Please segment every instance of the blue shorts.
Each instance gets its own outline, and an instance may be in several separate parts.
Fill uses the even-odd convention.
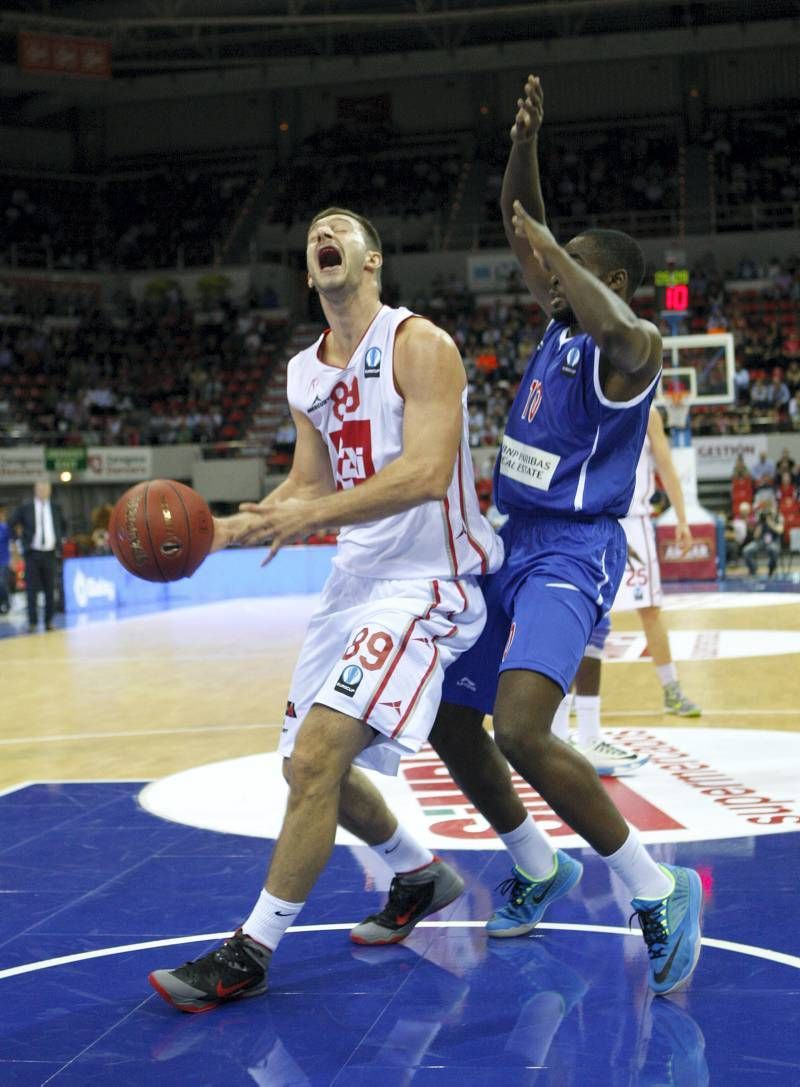
[[[617,519],[609,517],[583,520],[569,517],[539,516],[535,519],[511,517],[501,532],[506,548],[506,560],[501,570],[480,580],[487,606],[487,624],[476,644],[447,668],[441,700],[492,713],[500,672],[507,670],[526,670],[545,674],[567,693],[595,628],[611,608],[624,571],[627,553],[626,537]]]
[[[604,614],[598,621],[590,636],[588,645],[598,651],[598,656],[602,652],[611,629],[611,623],[607,614]]]

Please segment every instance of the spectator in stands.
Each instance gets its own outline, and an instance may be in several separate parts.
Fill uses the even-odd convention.
[[[784,358],[790,361],[800,359],[800,329],[796,326],[789,330],[782,344],[782,350]]]
[[[748,504],[752,503],[754,491],[754,482],[741,454],[736,459],[732,475],[731,486],[731,508],[734,512],[739,509],[742,503]]]
[[[736,403],[740,405],[748,404],[750,400],[750,384],[751,380],[750,373],[743,359],[737,359],[734,380]]]
[[[771,388],[763,378],[759,377],[753,382],[750,392],[750,403],[755,410],[761,412],[768,410],[771,406],[771,402],[773,394]]]
[[[791,456],[788,447],[784,447],[776,464],[776,477],[781,480],[784,473],[788,473],[790,477],[793,477],[795,469],[795,461]]]
[[[296,429],[291,417],[287,415],[277,429],[275,434],[274,445],[275,452],[282,453],[289,453],[293,452],[296,441]]]
[[[797,430],[800,429],[800,392],[796,392],[788,404],[788,414],[790,423],[793,429]]]
[[[796,359],[792,359],[789,363],[784,376],[787,385],[792,396],[800,390],[800,362]]]
[[[786,499],[796,501],[796,487],[792,475],[790,471],[783,471],[780,475],[780,480],[775,493],[779,503]]]
[[[791,395],[788,386],[783,379],[783,370],[779,368],[775,368],[772,373],[771,392],[771,405],[779,412],[783,412],[787,408]]]
[[[751,530],[751,515],[752,509],[749,502],[741,502],[733,515],[727,519],[725,530],[726,552],[726,565],[733,562],[737,562],[741,557],[742,549]]]
[[[7,614],[10,607],[9,589],[10,585],[10,531],[7,521],[7,508],[4,502],[0,499],[0,614]]]
[[[774,486],[776,474],[776,467],[775,462],[770,459],[766,451],[762,449],[758,460],[751,473],[756,491],[767,488],[771,491]]]
[[[774,496],[768,498],[758,506],[755,522],[751,530],[749,540],[741,550],[751,576],[755,576],[759,557],[766,555],[768,562],[768,573],[771,578],[776,571],[784,528],[783,518],[776,506]]]

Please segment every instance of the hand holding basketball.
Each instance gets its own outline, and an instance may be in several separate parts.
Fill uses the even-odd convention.
[[[214,538],[214,522],[207,503],[197,492],[180,482],[158,479],[137,484],[124,493],[113,509],[109,525],[109,541],[113,553],[126,570],[144,580],[156,582],[175,581],[194,573],[210,552]]]

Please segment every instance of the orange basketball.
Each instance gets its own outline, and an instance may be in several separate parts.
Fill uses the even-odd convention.
[[[213,517],[205,500],[190,487],[175,481],[158,479],[137,484],[124,493],[114,506],[109,523],[110,546],[118,561],[132,574],[147,581],[168,582],[187,577],[194,573],[209,553],[213,538]]]

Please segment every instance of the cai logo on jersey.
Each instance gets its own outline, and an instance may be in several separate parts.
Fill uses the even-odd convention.
[[[372,378],[380,376],[380,371],[382,355],[381,349],[377,347],[372,347],[365,353],[364,368],[364,374],[365,378]]]
[[[337,455],[335,474],[336,489],[341,490],[357,485],[373,475],[375,470],[372,458],[372,446],[371,425],[369,420],[348,420],[343,423],[341,429],[330,434],[330,438]]]

